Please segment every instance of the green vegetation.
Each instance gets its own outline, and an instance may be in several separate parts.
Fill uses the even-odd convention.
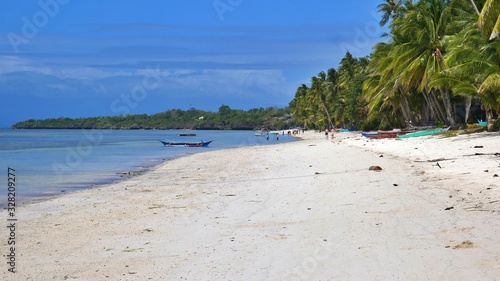
[[[379,12],[383,13],[381,25],[389,24],[388,41],[376,44],[369,58],[353,58],[351,54],[347,53],[337,69],[329,69],[327,73],[321,72],[311,79],[311,87],[302,84],[297,90],[294,98],[290,104],[290,108],[298,123],[311,128],[320,129],[333,126],[348,127],[354,126],[364,129],[379,129],[399,127],[405,127],[410,124],[422,124],[431,119],[438,123],[455,127],[472,119],[470,108],[475,105],[483,111],[487,121],[489,130],[494,130],[493,118],[500,113],[500,0],[422,0],[418,1],[402,0],[387,0],[379,6]],[[483,7],[482,12],[476,7]]]
[[[78,129],[82,128],[89,129],[221,129],[225,130],[236,129],[248,130],[264,128],[281,130],[292,127],[294,124],[288,109],[289,108],[281,109],[275,107],[252,109],[247,111],[239,110],[234,110],[226,105],[222,105],[217,112],[209,112],[192,108],[186,111],[178,109],[169,110],[164,112],[151,115],[146,114],[103,117],[79,118],[72,119],[63,117],[40,120],[36,120],[32,119],[14,124],[12,128],[39,129]]]
[[[342,59],[338,69],[329,69],[326,73],[322,71],[318,75],[311,78],[311,88],[303,84],[297,89],[294,99],[290,103],[290,107],[297,123],[305,127],[318,129],[335,126],[346,127],[366,127],[366,103],[363,99],[362,92],[362,86],[367,77],[367,67],[369,63],[368,58],[355,58],[349,53]]]

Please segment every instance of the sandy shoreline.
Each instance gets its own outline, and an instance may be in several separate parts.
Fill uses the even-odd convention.
[[[76,192],[46,201],[24,206],[17,210],[16,248],[17,274],[8,273],[8,264],[3,263],[1,280],[344,280],[493,280],[500,275],[500,180],[500,159],[500,136],[496,133],[443,138],[429,137],[401,140],[366,140],[354,134],[337,134],[335,140],[327,142],[322,134],[308,132],[302,141],[270,146],[247,147],[199,153],[168,161],[143,175],[110,185]],[[6,227],[2,227],[2,254],[5,258],[8,252]],[[374,165],[382,167],[382,172],[369,171],[368,167]],[[7,214],[4,209],[1,213],[6,226]]]

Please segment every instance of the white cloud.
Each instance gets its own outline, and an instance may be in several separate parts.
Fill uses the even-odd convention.
[[[62,92],[74,92],[77,90],[73,87],[68,86],[70,85],[64,84],[47,84],[46,86],[49,88],[55,89]]]
[[[112,69],[108,70],[90,67],[78,66],[70,66],[63,64],[44,64],[43,62],[31,60],[14,56],[0,56],[0,75],[17,72],[33,72],[57,77],[62,79],[73,78],[71,79],[94,80],[109,77],[126,76],[130,76],[138,74],[138,71],[127,71],[120,69],[116,70]]]

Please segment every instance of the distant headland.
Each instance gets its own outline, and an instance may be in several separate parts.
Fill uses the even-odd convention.
[[[249,130],[265,128],[274,129],[285,129],[295,126],[292,119],[288,108],[279,108],[275,107],[261,108],[256,108],[245,111],[233,109],[226,105],[222,105],[217,112],[212,112],[200,110],[192,108],[188,110],[174,109],[159,113],[149,115],[144,114],[78,118],[70,118],[64,117],[43,119],[39,120],[31,119],[16,123],[11,127],[14,129],[132,129],[142,129],[146,130],[157,129],[187,129],[210,130]]]

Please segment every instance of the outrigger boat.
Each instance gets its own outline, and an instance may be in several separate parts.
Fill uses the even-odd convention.
[[[263,128],[263,129],[256,131],[255,132],[255,136],[260,137],[267,136],[269,134],[269,130]]]
[[[361,135],[365,137],[369,137],[367,138],[373,137],[378,135],[378,132],[361,132]]]
[[[405,138],[416,137],[434,135],[442,132],[446,132],[451,128],[449,127],[445,128],[439,128],[421,131],[418,131],[396,136],[399,138]]]
[[[395,138],[399,135],[404,134],[408,131],[404,130],[401,130],[397,129],[399,130],[386,131],[368,132],[361,132],[362,136],[373,139],[388,138]]]
[[[209,141],[191,142],[178,142],[164,141],[160,140],[160,141],[164,146],[169,147],[206,147],[213,141]]]

